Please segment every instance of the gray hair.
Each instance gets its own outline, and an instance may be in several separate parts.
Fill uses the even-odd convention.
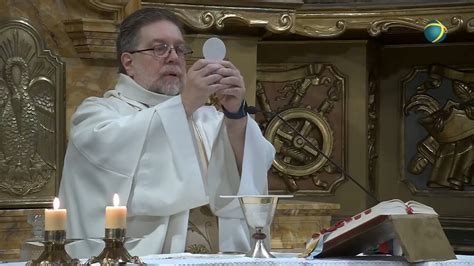
[[[141,28],[147,25],[155,22],[164,20],[172,23],[176,25],[180,30],[183,34],[183,28],[181,23],[176,15],[170,11],[164,9],[154,8],[144,8],[136,11],[123,20],[120,26],[116,44],[117,55],[117,59],[119,64],[119,73],[126,74],[126,71],[121,61],[121,55],[125,52],[127,52],[135,50],[138,44],[139,38],[139,32]]]

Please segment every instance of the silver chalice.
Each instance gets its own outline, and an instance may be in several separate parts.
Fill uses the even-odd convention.
[[[269,228],[273,219],[278,201],[279,198],[290,198],[294,195],[239,195],[235,196],[220,196],[223,198],[238,198],[247,223],[252,228],[256,230],[252,237],[255,241],[255,245],[250,252],[246,254],[247,257],[258,258],[274,258],[265,245],[264,241],[266,237],[265,230]]]

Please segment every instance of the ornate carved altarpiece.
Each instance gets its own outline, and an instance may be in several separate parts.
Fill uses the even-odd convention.
[[[335,187],[343,180],[343,176],[336,169],[317,149],[321,150],[324,154],[344,167],[343,147],[345,136],[345,114],[344,110],[345,92],[345,79],[334,65],[316,64],[292,65],[288,64],[270,65],[259,65],[257,71],[256,101],[258,108],[266,112],[257,116],[257,120],[262,127],[266,138],[274,145],[277,154],[273,164],[270,176],[270,190],[282,193],[288,191],[298,194],[313,194],[334,192]],[[282,121],[286,121],[301,134],[300,135]],[[307,143],[301,136],[302,135],[312,143]]]
[[[181,1],[177,0],[161,1],[112,1],[85,0],[85,5],[101,14],[99,18],[71,17],[64,21],[65,28],[81,58],[114,58],[113,47],[117,24],[128,14],[139,7],[162,7],[172,10],[180,17],[189,33],[255,37],[259,40],[258,47],[269,41],[282,41],[288,49],[282,49],[289,59],[294,53],[292,40],[318,43],[327,40],[368,40],[366,52],[350,52],[350,48],[340,48],[346,44],[330,44],[330,48],[321,51],[320,56],[327,55],[325,61],[316,60],[290,66],[291,60],[276,62],[271,66],[265,62],[248,60],[250,65],[258,64],[256,82],[246,88],[256,93],[247,100],[264,110],[276,112],[285,117],[337,162],[356,176],[370,191],[381,196],[412,197],[443,208],[452,197],[470,194],[471,188],[468,178],[455,179],[442,178],[445,182],[439,187],[429,179],[436,179],[431,169],[436,163],[435,151],[448,149],[428,136],[437,134],[420,126],[413,111],[421,105],[417,101],[441,90],[428,90],[425,96],[415,94],[417,89],[427,76],[429,65],[414,61],[420,68],[393,82],[400,85],[397,89],[402,95],[384,91],[397,106],[380,104],[381,92],[385,89],[379,85],[386,77],[380,75],[379,70],[385,62],[378,57],[384,54],[385,45],[410,44],[427,44],[422,34],[425,25],[432,19],[440,20],[448,29],[448,42],[460,42],[473,39],[471,34],[474,30],[474,7],[471,3],[447,1],[363,1],[319,1],[315,0],[263,1]],[[270,174],[270,186],[273,192],[283,193],[292,192],[312,200],[323,194],[332,200],[344,202],[343,212],[349,214],[365,208],[364,195],[348,188],[350,182],[343,185],[343,178],[309,148],[301,144],[298,137],[275,118],[267,115],[256,115],[263,131],[276,146],[278,153]],[[315,71],[322,76],[327,75],[343,84],[340,95],[337,87],[308,76],[305,70],[312,69],[332,69],[325,74]],[[344,57],[360,61],[358,66],[351,66],[351,71],[339,72],[342,66],[334,61]],[[396,121],[390,122],[398,127],[387,127],[385,116],[397,111]],[[458,149],[466,143],[457,142],[450,148]],[[392,134],[403,130],[404,138]],[[407,58],[416,59],[417,54],[407,54]],[[447,221],[454,214],[442,214]],[[331,105],[330,112],[325,109],[328,100]],[[413,134],[416,125],[421,133]],[[439,121],[446,118],[441,115],[436,117]],[[431,106],[434,115],[437,107]],[[294,69],[299,69],[300,73],[296,75]],[[466,106],[460,100],[457,105]],[[257,55],[263,51],[256,49]],[[398,147],[391,150],[390,145]],[[406,111],[406,116],[400,116]]]
[[[2,22],[0,29],[0,126],[0,205],[11,207],[16,205],[23,206],[44,206],[56,195],[59,184],[61,166],[64,154],[64,105],[63,101],[64,81],[64,64],[46,48],[39,34],[26,20],[9,20]]]
[[[391,62],[379,58],[391,49],[409,50],[411,44],[422,44],[429,48],[422,34],[425,25],[432,19],[440,20],[449,30],[447,42],[452,44],[474,40],[474,5],[465,1],[369,1],[319,1],[315,0],[199,1],[84,0],[72,1],[41,2],[64,16],[61,27],[45,30],[51,40],[57,40],[55,36],[64,35],[71,42],[62,56],[94,65],[115,60],[115,42],[118,24],[130,13],[142,7],[164,7],[176,13],[184,23],[188,36],[217,34],[234,40],[233,49],[250,48],[237,56],[246,72],[247,100],[264,110],[276,112],[286,118],[329,156],[357,177],[370,190],[382,197],[415,198],[441,209],[443,225],[462,232],[454,239],[461,239],[473,226],[469,219],[473,181],[469,178],[469,130],[463,131],[466,138],[443,142],[440,132],[449,128],[449,114],[457,114],[468,125],[471,119],[469,95],[472,81],[440,73],[430,67],[435,59],[443,63],[450,60],[449,56],[437,53],[430,61],[418,59],[419,53],[402,53]],[[2,118],[0,141],[0,205],[9,207],[26,206],[42,206],[48,204],[57,190],[62,159],[64,134],[63,111],[64,68],[62,63],[45,48],[38,33],[30,25],[2,23],[0,43],[1,68],[0,107]],[[342,215],[350,215],[367,207],[366,197],[349,182],[343,182],[341,175],[274,117],[258,115],[263,131],[276,146],[278,154],[270,175],[272,192],[285,193],[292,192],[311,201],[327,200],[343,203]],[[377,71],[406,59],[413,63],[409,71],[393,80],[393,76],[381,74]],[[281,61],[269,63],[259,57],[268,42],[281,42],[282,46],[278,51]],[[319,51],[311,49],[312,60],[291,57],[299,52],[292,43],[303,40],[308,46],[318,46]],[[438,74],[443,80],[441,88],[417,89]],[[450,63],[448,68],[467,73],[472,67],[458,67]],[[25,17],[47,17],[47,12],[25,13]],[[46,23],[40,19],[38,23],[46,28],[58,23]],[[425,114],[421,117],[412,112],[420,108]],[[446,174],[448,168],[463,175]],[[451,105],[445,101],[446,97],[454,97]],[[238,38],[253,38],[244,44]],[[434,167],[444,174],[434,176]],[[455,204],[461,198],[470,204]],[[435,49],[445,49],[448,45],[437,45]],[[450,158],[450,150],[459,155]],[[446,211],[452,204],[455,211]],[[71,92],[76,89],[72,83]]]
[[[472,179],[474,172],[474,149],[473,145],[474,123],[473,105],[474,101],[474,75],[471,69],[454,69],[447,66],[434,65],[423,68],[414,68],[403,82],[404,101],[403,105],[405,113],[404,120],[404,157],[404,180],[414,194],[426,195],[439,194],[469,197],[474,197],[474,184]]]

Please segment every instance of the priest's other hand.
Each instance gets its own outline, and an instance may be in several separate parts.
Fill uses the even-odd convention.
[[[219,82],[223,79],[223,75],[219,74],[219,70],[226,68],[222,65],[222,61],[217,61],[202,59],[198,59],[189,69],[187,73],[186,83],[181,95],[183,105],[188,116],[192,115],[194,111],[205,104],[210,96],[214,93],[230,87],[230,86]]]
[[[220,79],[219,83],[228,87],[220,88],[216,93],[216,94],[221,105],[228,111],[234,113],[238,111],[240,107],[245,96],[245,87],[244,80],[240,72],[231,62],[227,61],[218,61],[224,67],[217,69],[216,74],[221,75],[223,79]]]

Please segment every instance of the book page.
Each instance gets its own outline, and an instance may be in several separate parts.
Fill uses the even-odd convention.
[[[338,236],[347,232],[360,225],[365,223],[378,216],[383,215],[407,214],[405,204],[402,200],[394,199],[393,200],[385,201],[378,204],[362,212],[337,223],[332,227],[327,230],[332,231],[325,239],[326,242]]]
[[[407,201],[405,204],[413,210],[413,213],[424,214],[429,214],[438,215],[435,210],[431,207],[429,206],[416,201],[414,201],[410,200],[412,201]]]

